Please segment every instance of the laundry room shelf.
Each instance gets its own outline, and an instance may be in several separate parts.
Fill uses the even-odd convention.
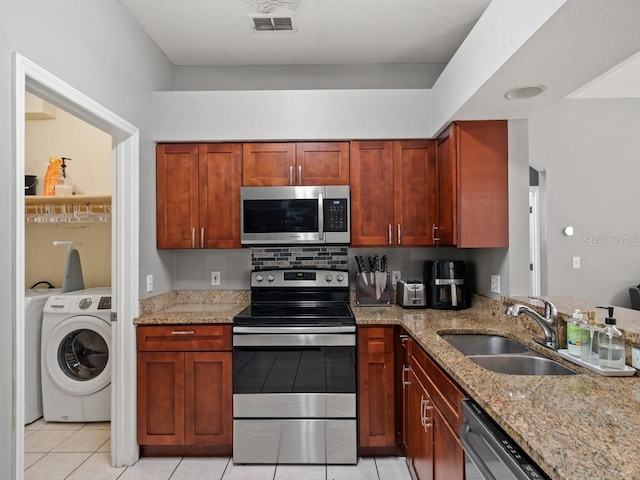
[[[58,196],[25,196],[25,220],[30,223],[50,223],[54,224],[67,223],[102,223],[111,221],[111,195],[88,195]]]
[[[55,204],[53,205],[66,204],[82,204],[82,205],[90,203],[95,204],[111,204],[111,194],[104,194],[102,195],[83,195],[61,196],[57,196],[25,195],[25,203],[27,207],[32,205]]]

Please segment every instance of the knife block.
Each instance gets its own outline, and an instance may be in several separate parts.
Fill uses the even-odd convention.
[[[376,298],[376,289],[375,282],[372,282],[370,273],[356,273],[356,305],[361,306],[369,306],[390,305],[390,283],[389,271],[381,274],[386,276],[386,284],[385,288],[381,293],[380,298]],[[366,275],[367,277],[367,284],[362,277]]]

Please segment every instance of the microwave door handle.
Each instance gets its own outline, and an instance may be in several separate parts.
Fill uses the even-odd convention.
[[[294,166],[290,165],[289,170],[289,185],[293,185],[293,167]]]
[[[324,240],[324,221],[323,217],[324,215],[323,200],[323,196],[322,192],[319,192],[318,197],[318,224],[319,240]]]

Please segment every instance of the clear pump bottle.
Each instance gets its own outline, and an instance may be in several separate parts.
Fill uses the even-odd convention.
[[[588,310],[587,315],[588,319],[587,323],[581,325],[581,353],[580,358],[584,361],[593,364],[598,364],[598,342],[597,333],[601,330],[596,323],[596,310]]]
[[[602,331],[598,332],[598,366],[621,370],[625,368],[625,344],[624,337],[621,331],[616,328],[616,320],[613,316],[614,307],[596,307],[599,308],[604,308],[608,310],[608,315],[605,321],[606,326]]]

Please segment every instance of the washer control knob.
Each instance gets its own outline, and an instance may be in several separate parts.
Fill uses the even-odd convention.
[[[333,279],[332,275],[328,274],[325,277],[325,279],[329,284]]]
[[[81,310],[85,310],[89,308],[92,304],[93,303],[91,299],[87,297],[80,300],[78,305]]]
[[[255,281],[259,283],[263,281],[264,279],[264,277],[260,274],[259,274],[255,276]]]
[[[344,279],[343,275],[342,274],[338,274],[337,276],[337,280],[338,282],[342,282]]]
[[[270,283],[274,281],[275,279],[273,275],[269,274],[267,277],[267,281]]]

